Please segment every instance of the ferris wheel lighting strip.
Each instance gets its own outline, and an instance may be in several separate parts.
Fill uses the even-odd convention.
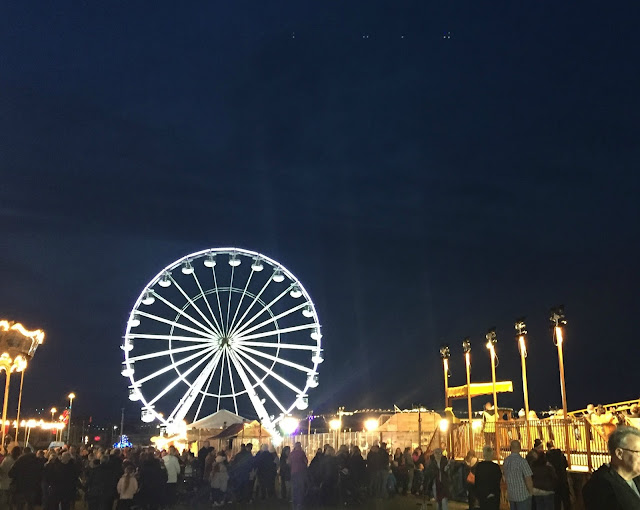
[[[233,282],[235,270],[236,265],[232,265],[231,276],[230,280],[228,301],[226,322],[224,331],[227,335],[229,332],[229,326],[231,303],[232,292],[231,290],[233,287]]]
[[[209,373],[214,373],[221,357],[222,351],[217,351],[211,360],[198,376],[191,387],[190,386],[170,415],[167,421],[182,421],[190,409],[200,393]]]
[[[222,337],[222,328],[218,322],[214,313],[213,312],[208,299],[206,295],[203,290],[198,277],[196,273],[192,273],[192,274],[204,301],[208,309],[215,324],[215,326],[208,321],[212,328]]]
[[[206,344],[210,344],[212,340],[210,337],[192,337],[188,336],[166,335],[147,334],[143,334],[129,333],[126,338],[131,340],[136,339],[146,339],[169,340],[181,341],[194,342],[201,342]]]
[[[172,389],[181,381],[207,360],[211,356],[213,356],[216,352],[212,351],[205,355],[196,363],[186,371],[182,375],[182,376],[175,379],[168,385],[157,395],[152,400],[148,402],[148,405],[153,405],[161,398]]]
[[[282,404],[266,385],[263,380],[256,375],[253,371],[246,363],[243,359],[238,357],[238,361],[242,364],[247,371],[253,378],[256,382],[265,392],[278,407],[285,413],[287,412],[286,408]]]
[[[240,362],[236,358],[235,354],[231,352],[231,360],[235,367],[248,393],[248,395],[258,415],[259,419],[267,424],[268,424],[272,421],[261,400],[258,396]]]
[[[259,324],[247,329],[242,330],[242,334],[236,338],[239,338],[269,324],[278,320],[299,310],[305,306],[305,304],[301,304],[294,307],[268,319]]]
[[[202,352],[198,352],[163,368],[141,379],[134,382],[135,384],[139,386],[148,381],[171,370],[200,356],[204,353]],[[216,346],[212,346],[206,350],[216,351],[217,347]]]
[[[159,316],[138,310],[137,314],[141,316],[149,318],[157,321],[163,323],[182,329],[203,337],[207,339],[214,339],[210,334],[204,332],[176,322],[164,318]]]
[[[219,411],[220,410],[220,406],[222,390],[222,385],[224,377],[224,359],[227,354],[227,350],[223,350],[222,353],[222,360],[220,374],[219,386],[218,393],[218,400],[217,409],[215,410]]]
[[[215,330],[215,328],[192,299],[188,296],[180,285],[170,276],[172,282],[187,301],[198,313],[202,318],[206,322]]]
[[[239,350],[235,352],[251,362],[267,374],[273,376],[277,380],[297,394],[304,392],[296,386],[280,376],[280,375],[274,372],[269,368],[264,365],[257,360],[249,356],[245,353]]]
[[[237,347],[238,350],[253,354],[261,357],[281,364],[298,370],[310,374],[315,373],[314,369],[306,367],[290,361],[282,359],[272,355],[247,347],[241,345]]]
[[[256,314],[242,326],[237,328],[231,335],[236,336],[241,333],[251,324],[259,317],[269,309],[282,298],[287,295],[289,289],[286,289],[281,293],[269,303],[266,305]]]
[[[231,368],[231,366],[230,355],[227,355],[227,363],[229,375],[234,402],[235,414],[238,414],[237,400],[236,395],[234,384],[233,375]]]
[[[179,353],[197,350],[201,349],[205,349],[212,346],[208,343],[201,343],[201,344],[160,351],[147,354],[130,357],[128,359],[129,362],[133,362],[148,359],[169,355],[175,353]],[[124,361],[122,363],[126,365],[127,361]]]
[[[263,286],[260,291],[253,299],[249,307],[245,311],[234,328],[230,331],[229,336],[234,336],[238,327],[242,322],[267,288],[273,279],[274,278],[269,278]]]
[[[307,325],[296,326],[260,333],[253,334],[245,336],[236,337],[237,340],[247,340],[251,339],[262,338],[275,335],[283,334],[307,329],[311,329],[316,327],[316,323],[306,324]]]
[[[221,307],[220,294],[219,292],[215,292],[216,296],[220,315],[220,330],[222,333],[223,329],[223,315]],[[212,274],[215,288],[217,289],[218,287],[216,273],[215,271],[215,267],[212,267]]]
[[[199,414],[206,396],[206,393],[208,393],[210,385],[214,375],[216,366],[214,367],[208,377],[208,381],[205,390],[202,394],[201,400],[194,417],[194,422],[197,421]]]
[[[163,297],[157,294],[158,299],[165,304],[170,308],[180,315],[181,315],[203,330],[203,332],[207,333],[213,337],[219,335],[219,333],[214,326],[213,329],[211,329],[200,322],[184,311],[174,305]]]
[[[261,342],[243,341],[240,346],[261,347],[268,347],[280,349],[306,350],[313,351],[317,351],[317,345],[286,344],[274,342]]]
[[[252,264],[252,270],[250,273],[242,293],[231,323],[229,327],[229,331],[233,330],[236,318],[241,307],[244,297],[247,292],[248,287],[250,283],[255,270],[254,270]]]

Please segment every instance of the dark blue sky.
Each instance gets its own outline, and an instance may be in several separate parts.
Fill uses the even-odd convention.
[[[538,409],[560,404],[556,357],[547,324],[548,308],[564,302],[569,322],[566,344],[569,407],[637,397],[636,317],[638,308],[640,118],[637,17],[630,2],[568,4],[495,2],[203,2],[199,8],[167,2],[8,2],[0,6],[0,315],[47,331],[47,338],[30,367],[25,384],[25,407],[60,405],[68,390],[76,390],[78,409],[96,416],[115,414],[126,401],[126,384],[119,374],[120,344],[128,312],[143,285],[162,267],[185,254],[208,247],[234,245],[266,253],[298,274],[315,300],[323,326],[325,354],[320,386],[309,398],[313,409],[423,404],[442,407],[442,379],[437,347],[445,341],[452,345],[452,385],[465,382],[460,341],[469,334],[474,346],[474,380],[489,378],[489,358],[481,342],[488,327],[498,326],[499,378],[515,380],[516,392],[503,402],[520,409],[519,368],[512,320],[529,316],[531,404]]]

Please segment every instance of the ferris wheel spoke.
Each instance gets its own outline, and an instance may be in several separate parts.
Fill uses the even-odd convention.
[[[233,281],[234,277],[235,267],[232,267],[231,271],[231,275],[229,289],[228,303],[227,310],[225,328],[225,332],[228,333],[229,329],[230,310],[231,306],[231,300],[233,292],[232,293],[233,285]]]
[[[256,382],[265,392],[282,412],[286,414],[287,409],[283,406],[277,398],[266,385],[263,380],[258,377],[242,358],[238,357],[238,362],[243,365],[243,366]]]
[[[259,300],[261,296],[267,288],[270,283],[273,279],[272,275],[264,285],[258,293],[253,299],[249,306],[245,311],[232,330],[230,331],[229,336],[233,336],[238,328],[242,323],[244,319],[248,314],[255,304]]]
[[[257,393],[251,383],[242,365],[233,351],[229,354],[231,355],[231,360],[234,365],[252,403],[260,421],[261,421],[266,425],[270,425],[271,421],[270,417]]]
[[[200,393],[209,375],[214,373],[217,365],[219,363],[222,351],[218,351],[201,372],[193,383],[188,389],[169,417],[168,421],[180,421],[184,419]]]
[[[178,328],[198,335],[208,339],[213,339],[210,333],[204,332],[176,322],[165,318],[142,311],[138,310],[136,313],[141,316],[149,318]]]
[[[237,400],[235,390],[233,377],[233,373],[231,367],[230,355],[228,353],[227,356],[227,364],[228,368],[231,387],[233,396],[235,412],[236,416],[238,413]]]
[[[296,393],[296,395],[304,393],[303,391],[282,377],[278,374],[274,372],[263,364],[252,357],[241,351],[237,351],[239,355],[243,356],[247,360],[251,362],[262,370],[268,375],[273,377]]]
[[[222,360],[220,374],[219,386],[218,395],[218,400],[217,411],[221,410],[220,409],[221,396],[222,392],[221,391],[223,382],[224,370],[225,366],[224,359],[227,354],[227,353],[226,349],[222,351]]]
[[[264,306],[261,310],[250,319],[241,326],[236,329],[233,335],[237,335],[241,333],[251,324],[256,320],[264,313],[271,308],[271,306],[278,302],[283,297],[288,294],[291,287],[289,287],[286,289],[269,303]]]
[[[208,343],[204,343],[202,344],[189,346],[165,350],[137,356],[129,357],[122,363],[132,362],[159,357],[172,354],[204,349],[212,345]]]
[[[187,301],[198,313],[204,321],[212,325],[209,320],[200,309],[192,298],[187,295],[186,293],[169,273],[169,278],[184,297]],[[204,328],[207,329],[209,328]]]
[[[208,377],[207,385],[206,386],[201,398],[193,421],[197,421],[198,417],[207,393],[209,392],[209,388],[217,367],[217,364],[211,371]]]
[[[241,345],[237,347],[238,350],[258,356],[281,364],[309,374],[315,373],[314,368],[309,368],[304,366],[263,352],[247,347]]]
[[[124,338],[131,339],[141,339],[164,340],[178,341],[191,342],[199,342],[203,343],[210,344],[212,340],[211,338],[188,336],[167,335],[145,334],[140,334],[130,333]]]
[[[229,326],[229,331],[233,330],[234,324],[242,304],[245,295],[254,273],[253,266],[252,268],[240,298],[239,302],[233,317],[230,325]]]
[[[318,326],[314,323],[304,325],[289,327],[290,328],[277,329],[265,332],[252,334],[251,335],[236,337],[235,341],[238,341],[241,346],[244,340],[262,338],[270,336],[282,334],[309,329],[314,329]]]
[[[308,345],[288,344],[273,342],[263,342],[244,341],[240,342],[240,346],[259,347],[268,347],[282,349],[305,350],[313,351],[317,351],[318,347],[317,345]]]
[[[134,382],[138,385],[140,385],[158,376],[170,371],[175,368],[195,359],[201,356],[209,351],[214,351],[218,346],[212,346],[209,348],[191,355],[187,357],[157,371]]]
[[[183,310],[177,307],[172,303],[165,299],[165,298],[154,292],[155,297],[156,297],[170,308],[190,321],[199,327],[204,331],[214,336],[218,333],[214,329],[211,329],[207,326],[204,325]]]
[[[168,385],[157,395],[150,401],[148,403],[148,407],[154,404],[161,398],[174,388],[180,381],[184,381],[188,375],[189,375],[197,368],[205,362],[210,356],[214,355],[213,350],[204,356],[197,362],[186,371],[180,375],[175,379]]]
[[[212,318],[216,325],[215,329],[221,337],[222,335],[222,327],[218,322],[214,313],[213,312],[207,297],[204,292],[197,276],[195,270],[192,274],[203,298],[207,307],[207,308],[210,313]],[[207,322],[213,327],[213,326],[208,320]]]
[[[216,266],[212,267],[212,272],[214,284],[214,287],[219,310],[220,318],[221,331],[223,331],[223,313],[221,308],[220,293],[218,290],[217,278],[216,275],[215,267]]]
[[[302,303],[281,313],[266,320],[248,329],[244,329],[241,333],[245,335],[259,329],[264,326],[269,324],[275,322],[283,317],[287,316],[301,309],[306,307],[307,305],[306,303]]]

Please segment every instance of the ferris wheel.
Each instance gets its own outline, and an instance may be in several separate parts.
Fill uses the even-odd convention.
[[[130,313],[122,347],[124,354],[122,375],[129,379],[129,398],[142,404],[142,420],[149,423],[157,420],[168,426],[186,421],[194,422],[224,408],[246,417],[256,416],[267,430],[275,431],[275,425],[295,409],[304,410],[308,405],[308,390],[318,386],[318,365],[323,362],[320,325],[314,304],[300,281],[281,264],[259,253],[237,248],[218,248],[200,251],[183,257],[164,268],[143,289]]]

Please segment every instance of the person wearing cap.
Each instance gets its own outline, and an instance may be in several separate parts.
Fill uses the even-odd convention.
[[[528,452],[526,458],[527,462],[532,466],[533,461],[541,456],[544,457],[545,453],[544,452],[544,446],[542,440],[537,437],[534,441],[533,449]]]

